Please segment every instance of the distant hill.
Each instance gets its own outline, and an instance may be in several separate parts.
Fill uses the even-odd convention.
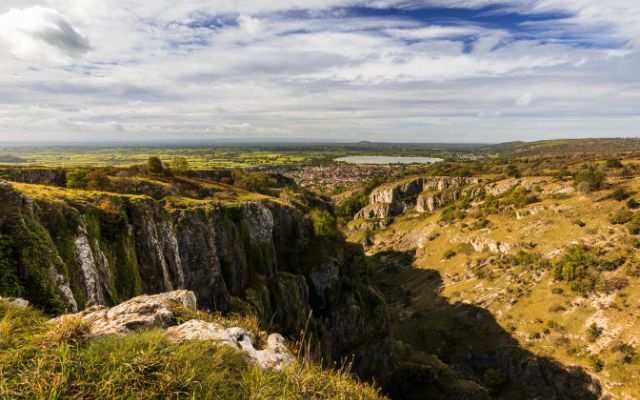
[[[4,155],[0,155],[0,163],[24,163],[28,162],[28,160],[18,157],[8,154]]]
[[[590,138],[588,139],[567,139],[551,140],[532,142],[511,142],[488,146],[483,149],[486,153],[512,157],[543,155],[578,154],[607,154],[636,151],[640,151],[640,138]]]

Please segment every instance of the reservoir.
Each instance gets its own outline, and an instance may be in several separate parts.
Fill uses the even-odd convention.
[[[384,156],[348,156],[335,159],[335,161],[344,162],[354,164],[429,164],[444,161],[440,158],[422,157],[406,157]]]

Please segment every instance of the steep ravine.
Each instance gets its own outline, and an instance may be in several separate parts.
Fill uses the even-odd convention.
[[[266,327],[279,331],[293,339],[299,339],[302,331],[314,343],[319,357],[330,363],[353,362],[353,370],[363,377],[380,376],[391,369],[393,360],[391,340],[384,303],[376,291],[361,278],[363,256],[361,250],[338,240],[315,237],[312,223],[302,210],[277,201],[262,198],[230,204],[194,200],[178,208],[145,196],[120,195],[101,193],[66,192],[62,195],[26,196],[6,182],[0,182],[0,278],[2,294],[23,297],[54,314],[66,311],[76,311],[91,305],[113,305],[140,294],[151,294],[180,289],[193,290],[201,307],[222,312],[239,312],[249,309],[257,314]]]
[[[453,177],[417,177],[383,185],[373,190],[364,208],[357,213],[346,229],[352,240],[362,242],[367,248],[367,253],[373,261],[373,281],[380,287],[389,307],[394,338],[402,343],[403,351],[398,352],[401,373],[393,377],[398,383],[390,387],[393,398],[422,399],[428,392],[431,398],[459,398],[447,392],[448,386],[434,392],[434,382],[443,381],[442,375],[434,372],[443,361],[461,377],[481,384],[489,389],[482,398],[597,399],[603,395],[602,386],[598,379],[580,367],[564,365],[549,357],[539,356],[521,346],[511,333],[504,329],[488,310],[469,302],[452,302],[442,295],[443,283],[442,274],[437,269],[416,263],[416,253],[428,251],[443,254],[448,248],[434,247],[435,232],[446,229],[446,222],[433,223],[436,228],[417,231],[413,240],[403,240],[403,226],[408,232],[431,215],[463,199],[473,204],[482,200],[485,194],[500,195],[525,184],[515,180],[488,182],[475,178]],[[566,194],[566,188],[551,184],[547,189],[553,195],[560,189]]]

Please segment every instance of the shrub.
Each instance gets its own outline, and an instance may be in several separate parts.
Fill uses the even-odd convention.
[[[581,184],[585,184],[589,191],[595,191],[599,190],[603,188],[605,179],[604,175],[593,167],[589,167],[588,169],[579,173],[575,178],[575,183],[579,188]]]
[[[612,224],[616,225],[621,224],[625,224],[631,221],[633,217],[633,213],[626,209],[621,209],[615,214],[609,218],[609,222]]]
[[[614,189],[614,190],[611,196],[614,199],[618,201],[622,201],[628,199],[631,195],[632,193],[626,190],[625,188],[619,186]]]
[[[596,372],[598,372],[602,371],[604,367],[604,363],[597,355],[591,354],[587,357],[587,360],[592,369]]]
[[[506,170],[507,177],[508,176],[516,178],[520,178],[522,175],[520,171],[517,167],[513,165],[509,165]]]
[[[105,170],[99,169],[91,171],[88,175],[88,184],[89,188],[96,190],[106,190],[109,184],[109,179],[107,174]]]
[[[317,237],[322,237],[332,239],[338,236],[339,232],[336,219],[332,214],[325,210],[314,209],[309,213],[313,223],[314,233]]]
[[[605,270],[609,271],[617,268],[614,263],[598,258],[595,250],[586,246],[575,246],[568,249],[563,256],[554,263],[552,274],[555,280],[568,282],[572,290],[585,294],[595,290],[598,279],[598,272]]]
[[[518,187],[507,192],[503,197],[503,203],[513,205],[517,207],[523,207],[529,204],[535,203],[541,201],[538,197],[530,194],[530,191],[522,187]]]
[[[574,220],[571,222],[581,228],[586,226],[586,223],[581,220],[577,219],[575,220]]]
[[[627,364],[634,363],[638,361],[638,356],[635,349],[632,345],[625,343],[620,343],[613,347],[614,351],[621,353],[621,357],[620,362]]]
[[[441,221],[443,222],[450,223],[456,220],[463,219],[465,218],[466,214],[464,210],[459,210],[456,206],[452,205],[443,209],[441,216]]]
[[[155,156],[152,156],[148,158],[147,165],[148,172],[152,174],[159,174],[163,173],[164,169],[162,162],[159,158]]]
[[[623,166],[620,159],[610,159],[606,161],[606,166],[609,168],[622,168]]]
[[[593,342],[597,340],[602,334],[604,330],[602,329],[604,328],[600,327],[594,322],[588,327],[587,332],[587,336],[589,341]]]
[[[560,305],[553,305],[549,307],[549,312],[554,313],[565,311],[566,309],[564,306]]]
[[[450,259],[456,256],[457,252],[452,249],[449,249],[444,252],[443,257],[445,259]]]
[[[490,368],[483,373],[482,380],[489,389],[493,391],[497,391],[507,383],[507,378],[503,372],[499,370]]]
[[[89,184],[88,172],[84,170],[77,170],[75,171],[71,171],[67,173],[66,180],[66,184],[67,188],[76,189],[87,189]]]
[[[187,171],[189,169],[189,165],[188,161],[185,157],[179,156],[177,156],[173,158],[171,165],[172,169],[177,172],[180,173]]]
[[[541,254],[536,252],[526,252],[520,249],[513,259],[513,263],[516,265],[528,267],[532,269],[534,268],[545,267],[549,264],[543,258]]]
[[[628,230],[631,235],[636,235],[640,234],[640,221],[634,218],[629,224],[627,227]]]
[[[640,203],[638,203],[635,199],[631,198],[627,200],[627,207],[631,209],[636,209],[640,208]]]

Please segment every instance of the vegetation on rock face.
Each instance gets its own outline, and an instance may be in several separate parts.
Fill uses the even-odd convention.
[[[363,251],[351,249],[339,231],[331,205],[323,198],[298,188],[289,180],[278,175],[249,172],[244,177],[236,170],[235,177],[228,171],[183,171],[179,177],[166,168],[162,174],[150,175],[144,167],[84,169],[87,189],[72,189],[56,185],[38,184],[39,174],[28,179],[37,183],[13,183],[2,186],[12,213],[5,209],[0,214],[1,247],[0,272],[3,278],[0,295],[23,296],[51,315],[95,304],[113,305],[142,293],[152,293],[184,287],[195,290],[200,304],[213,310],[259,315],[261,323],[295,340],[307,328],[315,357],[330,365],[348,357],[352,361],[353,371],[366,378],[381,374],[392,365],[393,359],[383,302],[369,286],[366,273],[356,255]],[[74,170],[63,170],[67,177],[73,177]],[[247,188],[262,190],[265,194],[253,192]]]

